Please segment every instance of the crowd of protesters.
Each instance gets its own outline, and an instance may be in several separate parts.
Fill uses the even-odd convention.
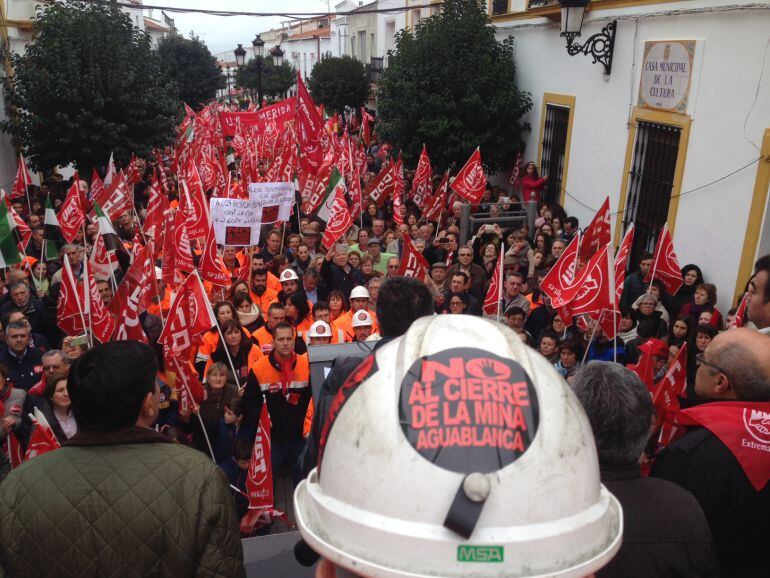
[[[240,516],[246,513],[245,483],[262,405],[267,404],[272,422],[272,458],[275,477],[285,470],[296,485],[304,473],[300,461],[315,413],[309,383],[308,349],[319,345],[382,339],[394,320],[381,318],[383,310],[397,317],[399,309],[378,307],[382,285],[398,276],[406,236],[427,261],[430,277],[424,280],[437,314],[485,315],[482,308],[501,250],[503,255],[502,297],[498,313],[488,316],[510,327],[526,344],[539,351],[569,383],[576,379],[581,392],[587,379],[577,370],[592,361],[614,361],[620,366],[638,364],[643,343],[654,358],[654,383],[661,381],[684,343],[688,349],[686,398],[696,404],[704,394],[698,376],[710,344],[731,326],[736,310],[718,311],[716,288],[694,263],[682,268],[683,285],[675,295],[668,295],[661,281],[645,282],[653,257],[643,252],[627,277],[619,305],[621,315],[617,336],[612,340],[591,320],[576,319],[566,326],[538,285],[581,227],[561,206],[540,203],[534,229],[482,225],[465,244],[459,243],[463,200],[451,200],[437,221],[428,221],[414,203],[407,200],[404,224],[396,224],[390,199],[379,205],[364,198],[362,214],[345,236],[326,251],[321,245],[324,223],[306,214],[262,231],[262,244],[256,248],[222,247],[220,253],[233,285],[209,294],[218,325],[203,335],[193,362],[206,391],[202,403],[181,407],[172,378],[165,369],[158,337],[173,298],[157,270],[158,293],[151,308],[142,315],[142,325],[157,355],[161,405],[157,429],[168,438],[211,455],[230,479]],[[5,440],[11,433],[25,449],[32,425],[27,415],[36,407],[43,412],[61,444],[77,433],[79,427],[69,408],[67,370],[72,361],[86,352],[89,344],[75,336],[65,336],[56,325],[62,261],[67,258],[76,277],[82,276],[82,259],[89,254],[98,228],[90,222],[73,243],[60,245],[60,260],[44,260],[44,199],[49,196],[55,209],[61,205],[68,185],[54,176],[30,192],[29,199],[14,199],[13,207],[31,229],[23,266],[6,270],[0,278],[0,320],[3,344],[0,348],[0,399],[3,409],[0,433]],[[134,211],[120,215],[113,225],[128,253],[140,237],[155,163],[146,163],[142,180],[134,185]],[[749,292],[752,297],[749,318],[762,331],[770,326],[768,277],[770,258],[759,260]],[[502,216],[519,208],[517,193],[489,184],[481,203],[470,208],[472,213]],[[389,163],[387,147],[374,143],[368,150],[363,187]],[[531,164],[526,167],[523,199],[537,201],[546,182]],[[101,298],[108,304],[128,262],[121,261],[121,268],[97,283]],[[163,159],[172,207],[177,199],[178,182],[167,154]],[[715,538],[721,539],[718,515],[701,502]],[[409,190],[414,172],[405,171],[405,186]],[[720,549],[720,563],[733,557]]]

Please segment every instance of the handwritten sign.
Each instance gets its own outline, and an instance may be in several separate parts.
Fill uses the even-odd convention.
[[[210,198],[210,213],[217,244],[232,246],[247,246],[258,245],[260,237],[262,206],[252,200],[217,198]]]
[[[638,105],[643,107],[679,112],[685,112],[689,93],[693,58],[696,41],[650,41],[645,44],[641,73]]]
[[[262,213],[260,219],[263,224],[273,223],[277,221],[288,221],[291,213],[291,208],[295,198],[294,189],[294,184],[290,182],[274,182],[272,183],[250,183],[248,188],[249,194],[249,200],[253,203],[262,208]]]
[[[416,360],[402,381],[400,401],[400,422],[406,438],[418,453],[439,467],[460,473],[493,472],[515,461],[528,449],[537,432],[539,413],[536,391],[528,375],[518,363],[481,350],[469,348],[457,348],[444,351]]]

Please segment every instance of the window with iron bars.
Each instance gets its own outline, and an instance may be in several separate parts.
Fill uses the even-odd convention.
[[[669,204],[674,183],[681,133],[680,127],[638,120],[632,160],[630,167],[623,223],[623,234],[630,223],[635,225],[634,239],[629,262],[632,271],[637,267],[641,252],[653,252],[659,233],[668,219]]]
[[[542,201],[550,204],[559,203],[563,184],[563,174],[566,157],[566,149],[570,111],[569,107],[551,104],[547,104],[546,108],[540,164],[540,176],[549,176],[544,192]]]
[[[507,14],[509,10],[509,0],[493,0],[492,7],[492,15],[496,15]]]

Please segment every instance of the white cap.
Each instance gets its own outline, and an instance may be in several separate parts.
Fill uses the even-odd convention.
[[[373,321],[372,317],[368,311],[362,309],[354,313],[351,325],[352,328],[368,326],[373,326]]]
[[[357,286],[352,289],[350,296],[350,299],[362,298],[369,299],[370,297],[368,290],[363,286]]]
[[[288,281],[294,280],[298,280],[298,275],[293,269],[289,268],[281,272],[279,279],[281,283]]]
[[[622,543],[623,515],[619,502],[601,483],[597,454],[591,427],[578,399],[547,359],[525,345],[509,328],[471,315],[439,315],[416,320],[406,334],[381,346],[348,377],[345,399],[327,423],[327,435],[320,448],[317,467],[297,487],[294,498],[296,522],[307,545],[332,563],[367,578],[463,578],[537,577],[582,578],[607,565]],[[398,483],[393,483],[393,472],[398,472]]]
[[[332,337],[331,327],[324,321],[320,320],[313,323],[310,328],[307,334],[308,337]]]
[[[162,270],[161,268],[156,266],[155,269],[155,278],[158,279],[162,279]]]

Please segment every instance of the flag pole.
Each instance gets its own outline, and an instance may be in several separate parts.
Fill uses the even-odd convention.
[[[83,255],[83,274],[84,294],[84,298],[88,312],[88,316],[90,328],[88,333],[89,343],[89,347],[93,349],[93,328],[92,309],[90,301],[90,280],[88,274],[87,263],[88,259]]]
[[[216,459],[213,450],[207,431],[199,412],[192,411],[194,412],[198,419],[212,459],[216,464]],[[180,377],[189,397],[191,402],[196,405],[191,391],[183,371],[180,371],[176,374]],[[177,364],[179,363],[177,360]]]
[[[617,331],[617,301],[615,279],[615,257],[610,243],[607,247],[607,259],[606,261],[608,270],[607,272],[610,291],[610,296],[613,308],[612,310],[613,324],[613,342],[618,338]],[[613,361],[617,364],[617,348],[615,343],[613,343]]]
[[[79,298],[77,294],[77,283],[72,272],[69,262],[68,258],[65,257],[64,262],[64,267],[69,273],[70,278],[73,282],[75,290],[75,295],[74,297],[78,307],[78,311],[83,325],[84,331],[87,331],[87,328],[83,311]]]
[[[660,251],[658,249],[658,245],[663,234],[666,229],[667,231],[667,224],[664,224],[664,226],[660,233],[658,240],[656,242],[655,253],[655,257],[652,270],[651,269],[650,281],[646,293],[649,294],[654,278],[655,273],[657,268],[658,260],[660,255]]]
[[[216,316],[213,312],[209,303],[207,302],[208,313],[214,321],[216,327],[225,352],[237,386],[240,391],[240,381],[237,373],[235,369],[233,360],[227,347],[221,327]],[[194,270],[192,274],[194,274],[200,286],[202,294],[206,294],[202,281],[199,276],[197,270]]]
[[[594,338],[602,316],[604,309],[600,315],[599,320],[597,320],[592,331],[589,341],[586,346],[586,350],[583,357],[582,364],[585,364],[589,351],[592,342]]]
[[[498,271],[499,275],[498,282],[498,289],[497,312],[497,321],[499,324],[500,321],[502,305],[503,286],[504,282],[503,275],[503,264],[504,246],[504,242],[505,241],[501,240],[500,251],[498,259]]]

